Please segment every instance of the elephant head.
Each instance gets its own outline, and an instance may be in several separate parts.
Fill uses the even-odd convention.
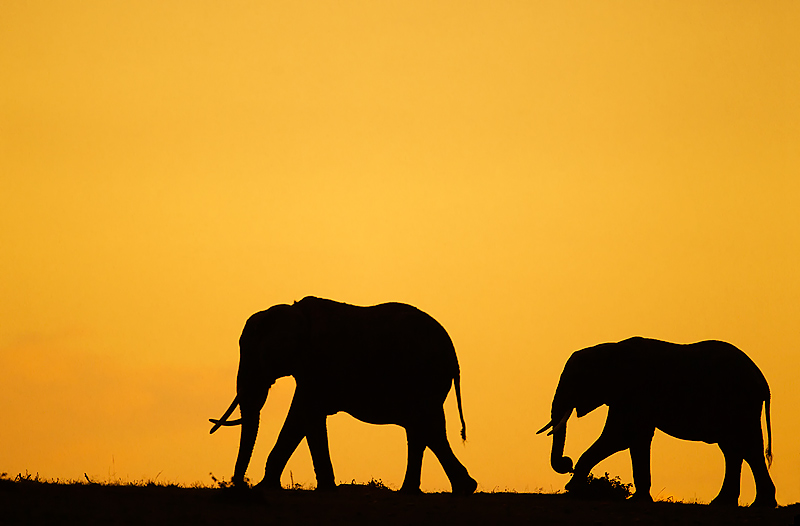
[[[241,425],[242,429],[239,452],[232,481],[237,485],[244,485],[244,476],[252,454],[259,426],[260,412],[266,400],[269,389],[278,378],[295,374],[302,364],[301,344],[305,321],[303,314],[293,306],[281,304],[255,314],[248,319],[239,340],[240,352],[240,360],[237,378],[237,395],[220,420],[210,419],[214,425],[209,433],[213,433],[221,426]],[[228,418],[238,405],[241,411],[241,419],[229,421]]]
[[[562,373],[552,402],[550,422],[536,433],[539,434],[551,428],[549,435],[554,435],[551,453],[551,466],[557,473],[564,474],[574,471],[572,459],[563,455],[566,438],[566,424],[574,409],[578,417],[582,417],[602,405],[608,403],[609,397],[614,395],[607,389],[618,387],[617,381],[609,377],[619,377],[610,366],[606,354],[596,347],[573,353],[567,362]]]

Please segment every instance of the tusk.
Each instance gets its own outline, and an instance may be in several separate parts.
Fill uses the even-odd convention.
[[[548,436],[553,434],[559,430],[564,426],[565,426],[568,419],[571,415],[572,411],[568,411],[570,412],[565,413],[561,420],[558,422],[548,434]]]
[[[552,427],[553,427],[553,421],[551,420],[548,424],[539,430],[536,434],[540,434],[546,430]]]
[[[208,419],[215,424],[210,431],[210,434],[213,434],[220,426],[227,425],[236,425],[241,422],[241,419],[233,422],[227,422],[227,418],[230,416],[239,403],[237,394],[234,399],[232,403],[223,415],[221,419],[218,420]]]
[[[232,426],[241,425],[242,421],[241,417],[240,419],[229,421],[219,420],[213,419],[209,419],[209,421],[217,425],[214,427],[224,426]]]

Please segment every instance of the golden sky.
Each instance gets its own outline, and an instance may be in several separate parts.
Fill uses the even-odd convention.
[[[710,338],[732,342],[753,357],[771,383],[775,460],[772,471],[782,505],[800,500],[797,372],[800,367],[800,279],[800,4],[793,1],[758,2],[606,1],[446,2],[50,1],[0,2],[0,399],[6,424],[0,428],[0,473],[35,472],[49,478],[154,479],[189,483],[232,475],[239,430],[208,435],[208,417],[219,417],[234,395],[239,332],[251,313],[312,295],[363,305],[392,301],[411,303],[436,317],[450,333],[459,356],[469,441],[462,447],[453,395],[446,404],[453,449],[484,489],[557,490],[569,479],[548,467],[550,440],[533,433],[549,420],[549,406],[563,363],[578,348],[639,335],[685,343]],[[334,470],[339,481],[380,479],[399,488],[405,468],[405,435],[400,427],[364,425],[343,414],[328,418]],[[653,497],[709,501],[722,485],[723,463],[718,447],[675,440],[658,432],[652,448]],[[279,381],[262,413],[263,422],[249,475],[258,481],[291,397],[292,379]],[[604,412],[570,423],[566,452],[575,458],[600,434]],[[314,483],[308,448],[302,444],[285,471],[284,482]],[[428,451],[423,468],[423,490],[450,489],[441,467]],[[631,479],[629,455],[622,452],[595,468]],[[742,503],[753,501],[752,476],[744,468]]]

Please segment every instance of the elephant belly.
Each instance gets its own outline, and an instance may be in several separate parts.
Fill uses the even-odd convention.
[[[362,392],[358,390],[351,392],[342,392],[337,402],[328,407],[328,415],[340,411],[345,412],[357,419],[367,423],[380,425],[385,424],[394,424],[404,426],[418,419],[423,415],[440,414],[443,410],[443,404],[448,392],[427,394],[419,393],[415,396],[411,396],[408,392],[391,389],[380,391]]]
[[[667,408],[657,418],[656,427],[662,431],[676,438],[685,440],[700,441],[712,444],[731,436],[737,435],[747,428],[752,416],[753,411],[743,406],[731,406],[715,404],[703,404],[693,403]],[[755,421],[760,423],[757,417],[761,413],[756,413]]]
[[[417,372],[401,371],[399,375],[388,374],[384,368],[381,373],[368,377],[343,374],[299,379],[298,388],[308,392],[307,399],[315,401],[319,408],[329,415],[340,411],[345,412],[357,419],[372,424],[394,424],[403,425],[421,415],[429,415],[435,412],[441,415],[443,404],[451,389],[452,377],[448,378],[446,374],[436,371],[434,375]],[[397,367],[388,371],[395,371],[403,367]]]
[[[380,412],[369,411],[362,408],[355,408],[357,409],[343,410],[343,412],[347,413],[353,417],[363,422],[376,425],[382,425],[391,424],[402,425],[403,419],[396,413],[384,411]]]
[[[679,426],[663,425],[655,426],[665,433],[675,438],[691,441],[700,441],[711,444],[717,443],[719,441],[718,434],[712,429],[705,429],[701,427],[691,427],[684,424]]]

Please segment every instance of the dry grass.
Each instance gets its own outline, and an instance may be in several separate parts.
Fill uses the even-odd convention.
[[[761,525],[791,526],[800,512],[800,504],[769,510],[744,508],[720,509],[704,505],[664,502],[641,504],[618,499],[604,500],[599,493],[587,500],[562,493],[554,494],[493,492],[458,498],[447,493],[432,493],[413,496],[404,495],[387,488],[379,479],[363,484],[343,484],[334,492],[319,492],[303,489],[264,493],[230,489],[225,481],[212,478],[213,485],[196,484],[190,487],[152,481],[94,483],[90,481],[44,481],[34,474],[0,478],[0,524],[50,525],[135,524],[161,525],[204,524],[298,524],[354,525],[367,524],[396,525],[482,525],[486,524],[601,525]],[[614,479],[606,478],[612,485]]]

